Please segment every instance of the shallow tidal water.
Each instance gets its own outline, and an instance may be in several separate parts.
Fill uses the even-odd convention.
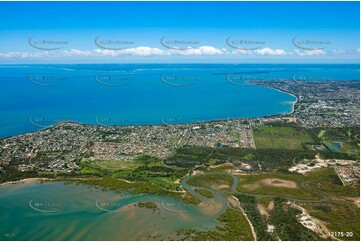
[[[221,224],[216,220],[226,209],[224,198],[217,192],[214,199],[207,199],[202,196],[202,203],[198,206],[185,204],[179,200],[170,197],[150,194],[133,195],[128,193],[118,193],[106,191],[83,185],[65,184],[61,182],[50,182],[42,183],[31,182],[5,185],[0,187],[0,240],[162,240],[177,239],[176,231],[182,229],[214,230],[216,226]],[[141,208],[133,204],[139,202],[153,202],[157,204],[159,209]]]

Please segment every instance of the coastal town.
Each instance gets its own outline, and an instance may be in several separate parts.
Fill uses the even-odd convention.
[[[79,169],[77,162],[85,157],[91,160],[131,160],[140,155],[148,155],[163,158],[170,156],[174,149],[185,145],[214,147],[223,145],[227,145],[232,147],[255,148],[252,136],[251,129],[249,125],[240,124],[240,120],[209,122],[196,124],[176,125],[132,126],[97,126],[85,125],[69,122],[60,123],[43,130],[31,133],[16,136],[1,140],[0,156],[0,164],[18,164],[20,169],[24,171],[35,168],[45,171],[69,172],[73,172]]]
[[[284,80],[263,79],[259,80],[253,80],[249,82],[249,84],[270,87],[296,96],[297,100],[292,117],[295,118],[300,125],[306,127],[356,127],[360,125],[360,112],[359,108],[360,104],[360,96],[359,81],[327,81],[318,82],[294,80]]]

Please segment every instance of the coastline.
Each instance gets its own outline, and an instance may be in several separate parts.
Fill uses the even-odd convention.
[[[260,86],[266,88],[275,90],[279,92],[287,94],[292,96],[295,97],[296,100],[293,102],[292,103],[292,111],[289,113],[286,114],[293,114],[295,111],[295,106],[299,101],[298,97],[297,96],[293,94],[277,88],[270,87],[259,85],[256,86]],[[282,115],[281,113],[280,115]]]
[[[233,118],[229,118],[231,117],[209,120],[201,121],[201,120],[193,122],[186,123],[168,124],[164,122],[159,124],[151,124],[129,125],[109,125],[106,127],[132,127],[151,126],[149,127],[156,126],[161,126],[165,125],[169,126],[188,125],[192,125],[210,123],[226,121],[235,120],[248,120],[264,118],[269,118],[283,116],[293,114],[295,111],[295,106],[299,101],[298,97],[293,94],[276,88],[259,85],[252,85],[270,89],[286,94],[293,96],[296,100],[292,102],[290,102],[292,106],[292,108],[291,112],[282,113],[266,115],[257,117],[250,117],[238,118],[240,117]],[[63,120],[59,122],[50,126],[42,128],[42,129],[31,131],[19,134],[12,135],[4,137],[0,137],[0,140],[4,140],[10,138],[30,133],[34,133],[40,131],[46,130],[61,123],[72,123],[87,126],[102,126],[98,124],[90,124],[69,120]],[[162,117],[161,120],[162,122]]]
[[[40,178],[26,178],[14,181],[9,181],[2,183],[0,183],[0,188],[1,186],[10,185],[14,185],[20,183],[24,184],[36,181],[52,180],[49,178],[42,178],[38,177]]]

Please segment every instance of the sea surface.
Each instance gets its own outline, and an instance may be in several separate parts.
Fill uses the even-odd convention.
[[[0,65],[0,138],[6,137],[42,129],[64,120],[74,121],[87,124],[102,125],[129,125],[190,123],[231,118],[241,118],[258,117],[292,112],[293,105],[296,99],[294,96],[264,87],[247,85],[245,81],[262,78],[273,80],[282,78],[291,80],[318,81],[341,80],[359,80],[360,73],[359,65],[298,65],[276,64],[134,64],[83,64],[81,65]]]

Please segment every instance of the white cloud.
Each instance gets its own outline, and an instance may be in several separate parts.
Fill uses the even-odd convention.
[[[141,46],[142,47],[130,48],[117,51],[116,52],[121,56],[125,55],[134,56],[158,56],[167,55],[167,53],[162,50],[158,48],[145,47]]]
[[[333,49],[332,52],[332,54],[338,55],[342,55],[346,54],[346,51],[345,50]]]
[[[155,48],[144,46],[119,50],[102,49],[86,50],[73,49],[65,50],[49,51],[27,52],[10,52],[0,53],[0,59],[35,59],[70,58],[86,58],[109,57],[113,58],[125,56],[152,57],[150,56],[174,56],[178,55],[187,56],[200,56],[231,55],[276,56],[294,55],[301,56],[322,56],[328,54],[340,55],[354,53],[360,54],[360,49],[349,51],[334,49],[328,53],[324,50],[319,49],[315,50],[303,50],[295,49],[292,51],[288,51],[281,49],[274,49],[267,47],[261,49],[249,50],[236,49],[228,50],[224,48],[220,49],[212,46],[203,46],[196,48],[190,48],[185,50],[163,49]]]
[[[227,53],[227,50],[223,49],[219,49],[212,46],[203,46],[196,48],[192,48],[184,50],[176,50],[172,49],[168,51],[172,54],[179,55],[222,55]]]
[[[34,58],[39,58],[48,57],[49,55],[49,53],[47,52],[33,52],[35,53],[29,52],[7,52],[5,53],[0,53],[0,58],[6,58],[4,59],[13,58],[27,58],[31,59]]]
[[[74,49],[69,51],[64,51],[57,53],[60,57],[64,56],[79,57],[109,57],[130,56],[159,56],[168,54],[158,48],[154,48],[141,46],[141,47],[123,49],[119,50],[100,49],[96,49],[91,51],[87,51],[79,50]]]
[[[286,50],[278,49],[272,49],[267,47],[265,48],[254,50],[254,52],[255,54],[263,56],[268,55],[274,55],[278,56],[283,55],[287,55],[292,54],[285,51]]]
[[[231,51],[231,54],[240,54],[247,55],[245,54],[250,55],[252,54],[252,51],[251,50],[239,49],[235,49]]]
[[[219,49],[212,46],[202,46],[198,48],[192,48],[185,50],[162,50],[158,48],[154,48],[142,46],[139,47],[123,49],[121,50],[99,49],[91,50],[81,50],[75,49],[55,51],[33,52],[12,52],[0,53],[0,58],[7,58],[5,59],[14,58],[32,59],[35,58],[48,58],[71,57],[77,58],[98,57],[110,57],[133,56],[155,56],[178,55],[222,55],[227,53],[227,49]]]
[[[295,48],[294,52],[296,55],[301,56],[321,56],[326,54],[326,51],[320,49],[312,50],[301,50],[303,51],[296,49]]]
[[[92,51],[86,51],[74,49],[69,49],[71,50],[66,50],[58,52],[48,52],[51,57],[58,57],[56,56],[65,57],[70,57],[74,56],[81,57],[88,57],[92,55],[93,54]]]
[[[231,51],[231,54],[237,54],[250,55],[269,56],[276,56],[287,55],[291,55],[293,54],[282,49],[272,49],[268,47],[264,47],[266,48],[252,50],[242,49],[236,49]]]
[[[253,50],[240,49],[236,49],[231,51],[231,54],[236,54],[249,55],[253,55],[268,56],[273,55],[277,56],[284,55],[292,55],[292,53],[286,51],[281,49],[272,49],[268,47],[265,47],[265,48]]]

